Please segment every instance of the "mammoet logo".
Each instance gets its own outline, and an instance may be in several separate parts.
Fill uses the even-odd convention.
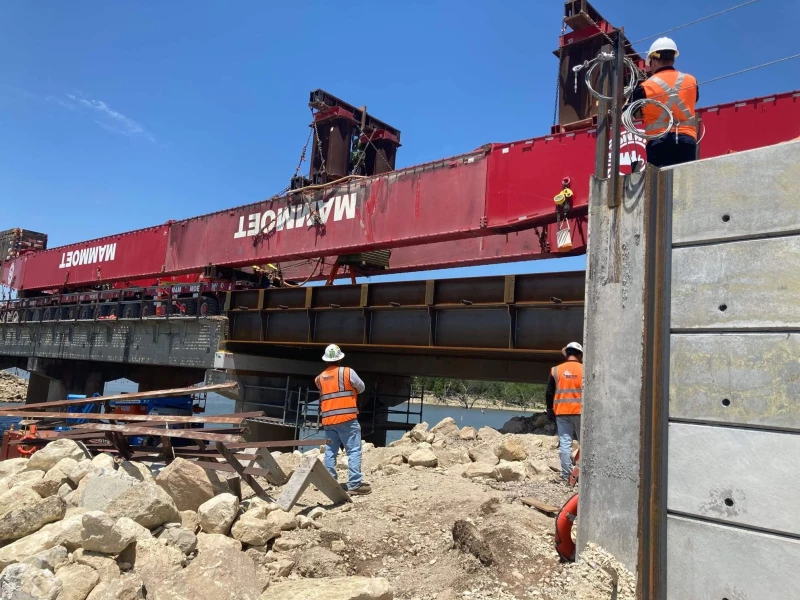
[[[234,239],[257,235],[259,233],[268,234],[272,232],[287,229],[307,227],[314,224],[314,216],[311,209],[319,218],[322,224],[326,223],[333,212],[333,222],[355,218],[356,192],[333,197],[329,199],[299,204],[295,206],[286,206],[275,211],[270,209],[262,213],[258,212],[239,217],[238,230],[233,234]]]
[[[115,259],[116,243],[94,246],[69,252],[63,253],[59,268],[66,268],[76,266],[112,261]]]
[[[627,175],[632,173],[632,164],[638,162],[637,172],[644,170],[646,159],[646,147],[644,139],[636,135],[626,132],[621,135],[620,144],[620,175]],[[608,175],[610,176],[611,172],[612,156],[612,141],[609,141],[609,166]],[[637,130],[643,133],[645,130]]]

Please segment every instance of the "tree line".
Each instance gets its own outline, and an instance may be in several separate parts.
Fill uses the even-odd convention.
[[[542,384],[517,383],[436,378],[427,377],[415,377],[413,381],[413,388],[417,394],[424,391],[425,398],[429,401],[432,395],[438,402],[455,402],[467,408],[472,408],[478,400],[483,400],[492,405],[533,408],[534,407],[544,407],[546,385]]]

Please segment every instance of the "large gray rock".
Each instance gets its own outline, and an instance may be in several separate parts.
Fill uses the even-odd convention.
[[[496,441],[503,436],[499,431],[490,427],[486,426],[479,429],[477,435],[477,439],[483,442],[491,442]]]
[[[118,563],[111,557],[101,553],[91,551],[87,551],[82,548],[78,548],[71,556],[72,563],[88,566],[95,570],[98,573],[100,582],[106,582],[118,578],[120,574],[120,569]]]
[[[42,500],[41,496],[31,488],[27,486],[19,486],[0,494],[0,519],[13,510],[18,509],[37,504]]]
[[[135,540],[133,532],[122,527],[116,527],[116,521],[105,513],[98,511],[91,511],[83,515],[82,522],[83,527],[82,536],[82,546],[85,550],[98,552],[106,554],[118,554]]]
[[[94,466],[91,460],[87,459],[84,459],[77,462],[77,464],[70,476],[72,485],[78,486],[83,479],[90,473],[94,472],[96,473],[101,471]]]
[[[302,576],[313,578],[320,578],[346,576],[347,572],[342,557],[320,546],[315,546],[299,554],[297,569]]]
[[[149,530],[168,522],[180,522],[180,516],[173,500],[161,487],[150,483],[139,483],[121,494],[108,505],[106,512],[112,517],[128,517]]]
[[[263,596],[264,600],[393,600],[393,593],[388,581],[382,578],[352,577],[298,580],[281,582],[270,586]]]
[[[134,461],[123,461],[118,465],[118,469],[133,478],[141,482],[155,483],[155,479],[150,469],[142,463]]]
[[[478,462],[469,464],[463,472],[462,475],[467,478],[488,478],[495,479],[495,465],[487,463],[479,463]]]
[[[65,547],[61,546],[54,546],[53,548],[40,552],[21,561],[25,563],[30,564],[40,569],[46,569],[54,572],[62,565],[68,562],[68,553]]]
[[[91,592],[86,600],[144,600],[143,582],[140,576],[134,573],[130,573],[113,580],[105,582],[100,582]]]
[[[514,437],[506,437],[501,442],[497,448],[495,453],[501,461],[524,461],[528,456],[527,451],[523,443],[518,439]]]
[[[408,464],[412,467],[416,466],[429,467],[436,467],[438,464],[438,457],[431,449],[422,448],[415,451],[408,456]]]
[[[202,533],[197,534],[197,550],[198,554],[209,551],[221,546],[227,547],[233,550],[240,551],[242,550],[242,542],[220,534],[208,534],[200,532]]]
[[[471,460],[466,449],[460,448],[445,448],[434,451],[438,459],[438,466],[445,468],[448,468],[457,464],[469,464]]]
[[[42,500],[37,503],[14,509],[9,512],[0,519],[0,542],[10,542],[24,537],[36,532],[45,525],[62,519],[66,511],[66,503],[56,495]]]
[[[142,579],[149,597],[160,588],[163,582],[171,577],[177,572],[181,570],[184,557],[184,553],[175,547],[168,546],[158,539],[151,538],[141,540],[132,545],[120,556],[120,560],[130,563]]]
[[[253,560],[244,553],[227,545],[216,545],[200,550],[196,558],[184,569],[178,571],[152,588],[148,586],[148,598],[155,600],[258,600],[261,594],[262,588]]]
[[[198,542],[197,537],[194,532],[182,527],[172,527],[166,529],[157,537],[168,546],[175,547],[187,555],[192,553],[197,547]]]
[[[57,571],[56,576],[62,583],[62,591],[57,600],[85,600],[89,594],[99,582],[99,574],[93,569],[85,565],[74,564],[70,564],[61,568]]]
[[[295,529],[298,527],[297,518],[293,513],[280,510],[273,510],[267,515],[266,519],[268,523],[272,523],[279,527],[281,531],[290,531]]]
[[[109,453],[101,452],[92,458],[92,463],[97,467],[103,469],[112,470],[116,470],[117,465],[113,457]]]
[[[517,461],[509,461],[501,460],[498,465],[495,466],[495,477],[498,481],[502,481],[506,482],[511,481],[519,481],[528,477],[528,466],[525,462]]]
[[[82,515],[78,514],[47,525],[35,533],[18,540],[0,549],[0,571],[10,565],[59,545],[63,545],[70,551],[79,548],[82,540],[81,536],[82,526]]]
[[[254,511],[248,511],[241,516],[233,525],[231,532],[231,536],[235,539],[243,543],[254,546],[261,546],[266,544],[272,539],[280,535],[281,531],[281,524],[274,521],[268,521],[265,514]]]
[[[197,511],[201,505],[215,496],[229,491],[228,484],[213,471],[208,471],[197,465],[181,458],[177,458],[160,472],[156,478],[156,483],[167,492],[174,502],[179,511],[190,510]]]
[[[86,449],[73,440],[64,438],[51,442],[31,455],[26,466],[26,470],[41,470],[46,472],[64,458],[71,458],[77,461],[87,458],[91,458]]]
[[[491,465],[496,465],[499,461],[499,459],[495,453],[491,443],[485,442],[474,447],[469,450],[469,456],[472,461],[476,463],[483,463]]]
[[[474,428],[470,426],[466,426],[460,430],[458,438],[464,441],[473,441],[477,439],[477,432]]]
[[[7,478],[22,472],[27,468],[28,458],[13,458],[0,461],[0,480]]]
[[[126,476],[112,475],[99,475],[89,474],[81,482],[77,491],[79,496],[78,504],[88,511],[105,511],[111,502],[137,484],[136,480]]]
[[[199,515],[194,511],[180,511],[180,520],[182,527],[196,534],[200,528],[200,522]]]
[[[457,436],[459,432],[458,426],[452,417],[446,417],[431,429],[431,432],[446,437]]]
[[[77,467],[77,461],[70,458],[64,458],[47,472],[43,478],[32,483],[30,487],[38,493],[43,498],[57,494],[61,486],[72,481],[65,471],[72,473]]]
[[[0,599],[5,600],[56,600],[61,592],[62,584],[49,570],[42,570],[30,564],[15,564],[4,569],[0,575]]]
[[[8,485],[8,489],[12,489],[15,487],[24,486],[28,486],[37,481],[42,479],[45,475],[45,471],[41,470],[33,470],[21,472],[8,478],[3,482]]]
[[[233,495],[229,493],[225,493],[214,497],[201,505],[198,509],[198,513],[201,529],[207,533],[217,533],[225,535],[229,532],[232,524],[237,516],[239,508],[239,500]]]
[[[414,428],[409,432],[408,436],[412,441],[417,442],[421,442],[425,441],[428,435],[428,422],[423,422],[414,426]]]

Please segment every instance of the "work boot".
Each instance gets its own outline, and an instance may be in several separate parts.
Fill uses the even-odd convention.
[[[358,486],[347,491],[351,495],[366,495],[372,492],[371,484],[364,482]]]

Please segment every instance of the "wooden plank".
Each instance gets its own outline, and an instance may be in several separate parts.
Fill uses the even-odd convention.
[[[684,165],[673,171],[673,243],[682,244],[740,238],[748,236],[800,232],[800,203],[797,199],[797,192],[800,188],[800,143],[794,142],[760,149],[756,152],[744,152],[715,158],[714,162],[702,161]]]
[[[274,500],[261,486],[251,474],[247,473],[246,469],[239,461],[230,450],[227,449],[223,443],[217,442],[215,445],[218,451],[240,476],[251,487],[258,497],[274,503]]]
[[[759,600],[796,598],[800,584],[800,540],[697,521],[676,516],[668,516],[667,524],[667,600],[708,599]]]
[[[93,413],[83,414],[73,413],[18,410],[8,410],[2,413],[4,417],[14,417],[36,419],[42,418],[79,419],[94,421],[113,421],[136,422],[182,424],[205,423],[238,424],[247,419],[264,417],[264,411],[256,411],[224,415],[193,416],[169,415],[143,415],[108,413]],[[275,422],[282,422],[278,418]]]
[[[81,424],[74,426],[78,429],[89,429],[102,432],[110,431],[132,436],[150,436],[159,437],[166,436],[176,438],[191,439],[218,442],[216,441],[236,443],[244,441],[242,435],[207,433],[193,429],[167,429],[131,426],[125,425],[95,424]]]
[[[670,383],[669,404],[670,418],[702,422],[744,424],[785,429],[800,430],[800,352],[800,333],[766,334],[745,333],[741,334],[672,334],[670,344]]]
[[[523,497],[519,500],[525,505],[534,508],[550,516],[555,516],[560,510],[558,506],[551,505],[532,497]]]
[[[275,441],[253,442],[247,442],[235,444],[225,444],[230,449],[255,448],[268,448],[289,447],[312,446],[317,446],[324,445],[328,441],[325,439],[318,439],[314,440],[297,440]]]
[[[223,471],[228,472],[236,472],[235,468],[230,464],[223,462],[201,461],[195,461],[195,464],[207,470]],[[255,467],[247,467],[243,471],[249,475],[256,475],[266,477],[269,475],[269,471]]]
[[[278,505],[285,511],[289,511],[299,499],[307,487],[312,484],[316,487],[334,503],[353,502],[350,497],[324,467],[322,463],[315,457],[308,456],[302,459],[300,464],[287,483],[278,501]]]
[[[800,276],[800,235],[791,237],[735,242],[709,246],[680,248],[673,250],[671,328],[676,329],[729,329],[734,328],[764,330],[800,329]]]
[[[800,480],[798,476],[797,459],[800,454],[800,436],[795,434],[678,423],[670,423],[668,437],[668,484],[667,507],[669,511],[740,525],[800,536],[800,519],[797,512],[797,500],[800,496]]]
[[[202,386],[198,386],[141,392],[130,394],[124,394],[104,396],[75,400],[71,400],[26,404],[24,410],[34,410],[57,407],[78,406],[89,404],[120,400],[130,400],[180,396],[211,392],[230,394],[234,393],[239,394],[237,382],[225,382],[225,383]],[[14,408],[0,409],[0,413],[5,414]]]

